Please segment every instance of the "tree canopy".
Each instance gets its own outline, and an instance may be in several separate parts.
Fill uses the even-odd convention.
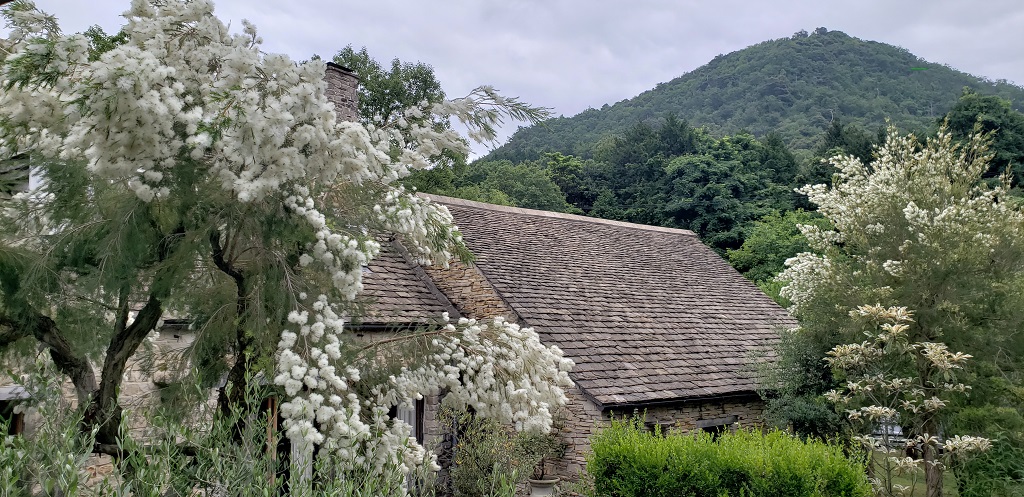
[[[886,317],[876,323],[898,324],[905,334],[904,344],[921,343],[907,350],[912,354],[923,346],[935,357],[902,363],[907,369],[889,369],[884,374],[911,377],[928,382],[928,389],[937,388],[937,382],[957,383],[931,360],[948,350],[973,355],[964,383],[992,394],[1022,383],[1024,351],[1017,336],[1022,325],[1020,313],[1024,255],[1024,213],[1011,201],[1008,181],[991,184],[983,180],[993,158],[988,135],[974,134],[959,145],[945,127],[923,142],[913,135],[902,136],[892,127],[870,164],[852,155],[837,155],[830,161],[838,171],[832,184],[808,185],[800,189],[828,222],[827,226],[809,224],[799,226],[811,249],[788,260],[779,280],[784,284],[780,292],[801,324],[800,330],[784,335],[777,393],[769,395],[769,413],[782,424],[792,423],[812,435],[835,430],[835,419],[820,408],[820,394],[841,384],[821,360],[841,344],[863,348],[863,322],[850,316],[873,314],[890,316],[895,308],[914,314],[912,319]],[[915,435],[945,433],[965,404],[960,404],[945,415],[926,416],[920,425],[910,426],[912,416],[903,416],[904,430]],[[1020,395],[971,395],[965,402],[976,409],[1020,408]],[[937,465],[928,465],[929,488],[942,487]],[[936,447],[925,447],[925,460],[937,460]],[[961,477],[967,480],[991,477],[982,471]],[[860,312],[861,306],[872,306],[877,312]],[[994,431],[968,434],[994,437]],[[927,408],[935,412],[948,401]]]
[[[401,117],[405,117],[404,111],[409,108],[417,107],[424,102],[435,104],[445,100],[445,95],[430,65],[420,62],[404,62],[396,58],[391,61],[389,67],[385,67],[372,58],[365,47],[357,51],[349,44],[333,57],[334,62],[351,70],[361,79],[358,91],[358,114],[363,122],[385,125]]]
[[[467,141],[440,123],[458,119],[477,138],[492,139],[495,122],[502,117],[538,117],[542,112],[482,86],[463,99],[417,101],[411,108],[380,107],[392,117],[383,127],[339,120],[325,94],[325,64],[317,59],[297,63],[284,55],[263,53],[255,27],[245,21],[237,35],[215,16],[211,2],[175,1],[133,2],[117,42],[107,43],[100,33],[63,35],[54,19],[19,1],[3,12],[12,28],[0,67],[0,166],[24,160],[42,180],[40,187],[7,199],[0,215],[0,353],[45,349],[58,372],[73,384],[82,416],[81,434],[96,441],[88,450],[118,454],[128,443],[118,394],[129,359],[166,318],[184,319],[199,332],[177,376],[207,387],[227,375],[218,400],[225,413],[252,408],[251,385],[261,382],[282,396],[283,427],[291,443],[339,471],[361,470],[376,474],[433,464],[433,456],[408,437],[410,426],[387,416],[389,408],[444,388],[448,405],[466,407],[526,430],[548,431],[553,409],[564,403],[570,362],[538,342],[535,332],[501,320],[451,322],[439,315],[436,326],[369,350],[349,329],[365,265],[380,253],[382,240],[398,239],[418,262],[446,264],[456,256],[469,257],[446,209],[407,192],[396,182],[446,149],[465,154]],[[394,364],[380,361],[389,346],[415,342],[417,352]],[[529,378],[521,389],[505,389],[506,383]],[[501,363],[498,369],[479,369],[480,360]]]

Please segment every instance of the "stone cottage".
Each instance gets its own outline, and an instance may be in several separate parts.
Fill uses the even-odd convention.
[[[430,199],[448,207],[476,259],[471,265],[454,261],[449,268],[418,266],[397,240],[384,240],[382,253],[364,269],[364,312],[353,324],[354,332],[372,338],[375,334],[398,332],[431,324],[445,311],[456,317],[486,318],[500,316],[537,330],[546,345],[557,345],[577,364],[571,376],[575,383],[558,435],[568,444],[565,456],[555,464],[556,475],[571,478],[581,470],[591,434],[614,414],[645,413],[648,424],[719,431],[736,423],[757,424],[763,407],[755,391],[756,364],[769,359],[780,328],[796,325],[790,315],[740,275],[689,231],[635,224],[558,213],[500,206],[430,195]],[[356,77],[340,66],[327,64],[328,94],[344,118],[355,119]],[[394,414],[410,423],[421,443],[442,433],[435,420],[437,397],[398,408]],[[122,394],[124,405],[155,395],[160,384],[137,367],[130,367]],[[183,325],[163,332],[157,350],[169,353],[184,348],[193,338]],[[11,416],[5,406],[25,394],[16,388],[0,387],[0,415]]]
[[[758,424],[764,406],[756,392],[757,364],[769,359],[780,329],[796,325],[788,313],[743,277],[689,231],[487,204],[439,196],[426,196],[450,210],[476,260],[469,265],[454,261],[449,268],[415,266],[397,243],[368,269],[365,295],[370,301],[364,327],[420,323],[444,309],[456,316],[484,318],[500,315],[537,331],[545,344],[558,346],[577,363],[571,376],[575,383],[559,434],[568,447],[565,456],[556,463],[556,475],[571,478],[583,467],[589,437],[612,416],[644,412],[649,426],[719,431],[736,424]],[[432,422],[432,398],[408,415],[416,418],[420,436],[437,434]]]

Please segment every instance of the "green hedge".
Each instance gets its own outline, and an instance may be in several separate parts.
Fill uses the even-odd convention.
[[[741,431],[723,434],[714,439],[707,433],[682,434],[673,432],[665,436],[647,431],[639,418],[628,420],[613,420],[611,427],[600,431],[591,441],[593,453],[589,456],[586,469],[592,480],[594,494],[603,497],[684,497],[762,496],[779,497],[820,496],[871,496],[871,489],[862,464],[846,458],[840,447],[812,441],[804,442],[783,432]]]

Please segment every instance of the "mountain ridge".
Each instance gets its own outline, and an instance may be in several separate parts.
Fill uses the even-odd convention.
[[[926,130],[951,108],[966,86],[981,94],[1000,96],[1011,101],[1015,109],[1024,110],[1024,88],[1002,80],[994,81],[959,71],[949,66],[924,60],[904,48],[875,41],[867,41],[820,27],[812,33],[798,32],[791,37],[769,40],[717,57],[700,67],[630,98],[571,116],[554,118],[533,126],[521,128],[506,142],[481,160],[535,160],[547,151],[589,157],[597,143],[640,122],[655,122],[671,113],[718,136],[747,131],[759,136],[775,132],[794,150],[812,150],[829,123],[837,119],[873,130],[889,120],[904,130]]]

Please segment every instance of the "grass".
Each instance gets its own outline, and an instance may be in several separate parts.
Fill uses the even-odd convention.
[[[914,475],[901,475],[893,477],[893,483],[901,485],[910,486],[914,485],[914,490],[911,497],[926,497],[927,491],[923,469],[916,477],[917,481],[915,486]],[[943,497],[959,497],[955,478],[951,470],[943,473]],[[882,452],[875,452],[874,457],[876,464],[880,464],[882,459],[887,456]]]

